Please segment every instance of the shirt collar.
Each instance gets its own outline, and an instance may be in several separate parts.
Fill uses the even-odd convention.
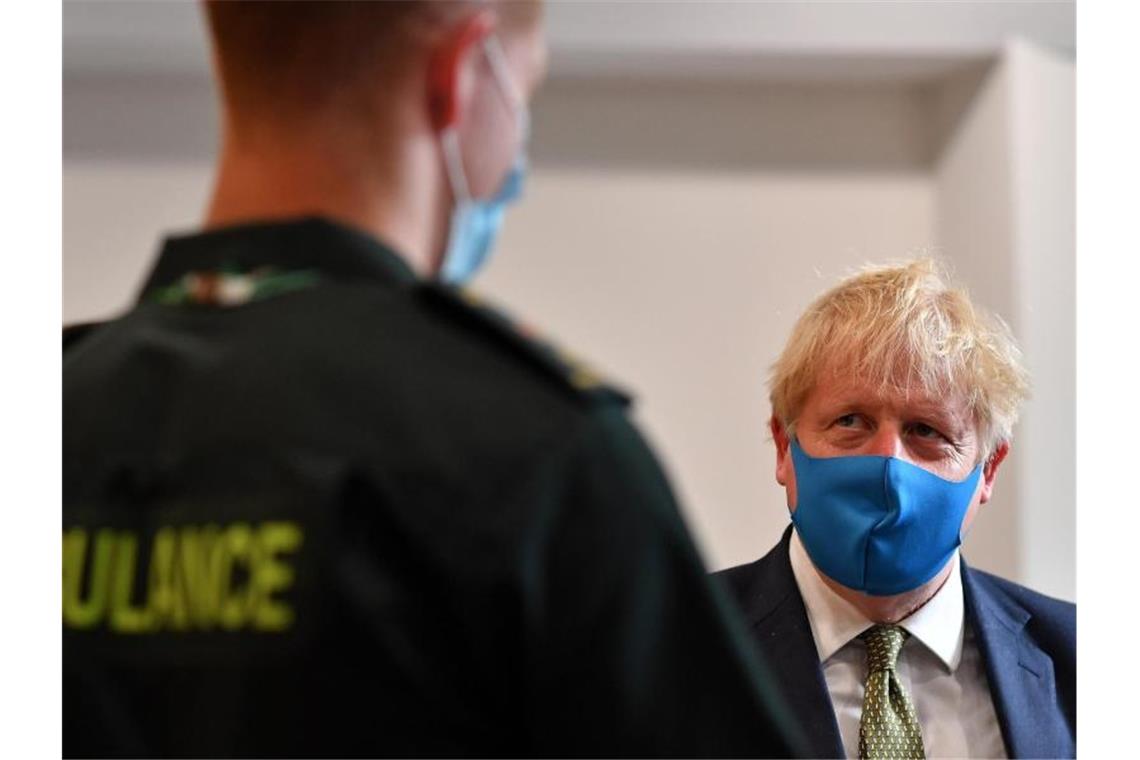
[[[794,578],[804,601],[820,661],[826,662],[848,643],[875,624],[823,582],[807,554],[797,533],[793,528],[789,553]],[[951,559],[951,573],[947,580],[930,601],[899,624],[936,656],[951,673],[956,669],[961,659],[964,634],[964,600],[958,552]]]
[[[157,261],[143,287],[141,298],[157,288],[170,285],[191,271],[216,271],[230,266],[245,271],[268,266],[284,270],[311,270],[331,279],[371,279],[403,285],[415,284],[416,276],[400,256],[378,240],[364,232],[323,218],[313,217],[292,220],[243,224],[166,238]]]

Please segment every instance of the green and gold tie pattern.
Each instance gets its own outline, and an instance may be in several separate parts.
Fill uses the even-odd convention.
[[[925,758],[920,726],[912,703],[897,674],[896,665],[899,654],[909,634],[900,627],[891,625],[876,625],[859,636],[866,644],[868,669],[859,734],[859,757],[870,760]]]

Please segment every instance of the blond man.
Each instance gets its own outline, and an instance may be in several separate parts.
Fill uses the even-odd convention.
[[[898,266],[864,270],[819,297],[800,318],[770,376],[771,431],[777,450],[776,480],[785,488],[792,523],[777,546],[762,559],[718,573],[746,611],[756,644],[776,670],[794,713],[807,723],[814,755],[857,757],[1070,757],[1075,751],[1075,606],[969,567],[959,556],[959,542],[992,494],[1001,465],[1010,452],[1012,431],[1029,382],[1005,323],[974,306],[963,291],[952,288],[936,262],[921,260]]]

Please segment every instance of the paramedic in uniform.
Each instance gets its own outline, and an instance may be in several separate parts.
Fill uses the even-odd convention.
[[[518,194],[526,167],[527,103],[545,70],[540,6],[532,2],[207,4],[224,109],[222,153],[203,230],[166,239],[136,303],[117,319],[64,332],[64,749],[66,756],[579,755],[787,756],[795,732],[721,593],[711,587],[658,462],[626,418],[626,397],[458,288],[486,258],[506,202]]]

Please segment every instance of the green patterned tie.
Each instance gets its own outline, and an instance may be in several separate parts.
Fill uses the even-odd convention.
[[[859,756],[865,759],[900,759],[925,758],[921,732],[913,705],[897,674],[896,667],[897,658],[909,634],[900,627],[891,625],[877,625],[859,636],[866,643],[868,671],[860,725]]]

